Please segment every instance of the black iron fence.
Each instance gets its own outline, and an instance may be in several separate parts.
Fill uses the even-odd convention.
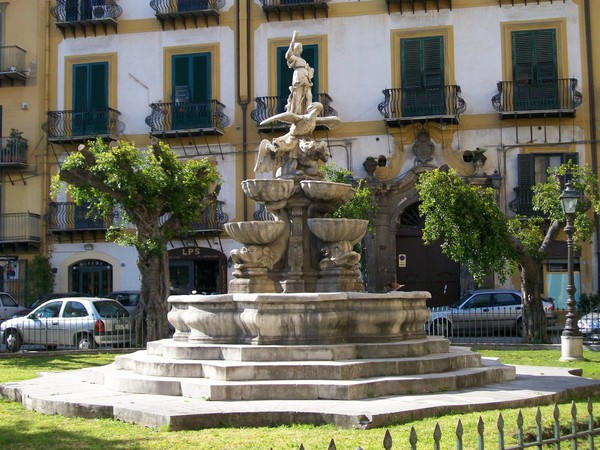
[[[115,212],[113,216],[100,219],[88,216],[89,208],[85,205],[78,206],[73,202],[51,202],[46,216],[46,220],[48,224],[48,229],[52,231],[89,230],[107,230],[113,223],[117,223],[118,216]]]
[[[263,97],[255,97],[255,103],[256,107],[250,114],[251,118],[258,124],[267,119],[277,114],[284,112],[288,97],[272,96],[267,96]],[[333,116],[337,116],[337,112],[331,105],[332,99],[327,93],[318,93],[315,100],[323,105],[323,110],[319,115],[320,117]]]
[[[21,317],[14,317],[0,324],[1,344],[2,350],[10,352],[60,349],[65,350],[88,350],[98,348],[133,348],[137,346],[135,321],[134,317],[124,314],[104,315],[100,316],[90,315],[84,310],[72,308],[68,311],[68,304],[61,313],[57,310],[53,316],[52,311],[49,307],[36,313],[37,309]]]
[[[150,7],[155,10],[157,15],[176,15],[180,13],[188,13],[207,10],[220,10],[225,4],[225,0],[179,0],[176,2],[173,0],[150,0]]]
[[[27,164],[27,157],[28,141],[24,138],[20,136],[7,136],[0,139],[0,164],[9,164],[9,165],[14,163],[23,164]]]
[[[21,213],[10,213],[0,214],[0,243],[15,242],[39,242],[41,239],[41,224],[40,215],[28,212]]]
[[[382,449],[389,450],[393,448],[414,450],[424,447],[437,449],[444,448],[461,450],[465,448],[476,448],[483,450],[488,445],[500,450],[522,450],[530,448],[553,448],[558,449],[568,447],[574,449],[580,448],[595,449],[595,437],[600,435],[600,428],[597,424],[599,419],[594,417],[592,400],[588,398],[587,407],[587,413],[579,417],[575,402],[572,402],[569,417],[561,419],[558,405],[554,403],[553,414],[550,420],[544,421],[539,407],[537,411],[534,424],[526,424],[522,412],[519,410],[515,427],[507,427],[501,412],[494,424],[486,424],[480,416],[476,429],[476,438],[465,432],[463,425],[460,418],[453,433],[449,434],[449,438],[444,439],[444,433],[439,424],[435,426],[430,438],[425,438],[423,446],[418,448],[419,438],[413,426],[411,427],[408,442],[395,443],[390,431],[386,430],[382,442]],[[497,438],[486,438],[484,433],[487,426],[492,426],[497,432]],[[337,450],[336,442],[332,438],[327,450]],[[299,448],[303,450],[305,446],[301,444]],[[363,450],[358,445],[355,450]],[[429,447],[432,440],[433,447]]]
[[[574,77],[564,79],[509,81],[501,81],[497,83],[498,93],[493,96],[492,103],[495,110],[501,113],[509,113],[531,111],[563,112],[573,114],[575,109],[582,104],[582,94],[576,90],[578,82]]]
[[[50,14],[55,18],[57,22],[73,22],[90,21],[115,20],[122,15],[123,9],[117,4],[116,0],[57,0],[55,5],[50,8]]]

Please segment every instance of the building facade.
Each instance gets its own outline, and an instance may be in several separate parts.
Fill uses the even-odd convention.
[[[127,139],[144,148],[153,136],[168,142],[182,159],[211,157],[225,179],[218,203],[186,237],[169,243],[172,292],[226,292],[232,269],[229,251],[240,246],[221,231],[224,221],[250,220],[261,211],[241,193],[240,181],[255,177],[252,169],[260,140],[284,134],[277,126],[260,126],[261,121],[284,109],[291,77],[284,57],[294,30],[298,31],[304,57],[314,69],[313,97],[325,106],[324,115],[338,115],[344,123],[333,130],[316,130],[317,139],[327,140],[336,166],[350,169],[356,178],[367,178],[379,204],[376,235],[366,241],[367,290],[385,291],[392,280],[406,285],[406,289],[431,290],[434,305],[453,303],[471,284],[459,265],[442,256],[438,246],[423,246],[415,183],[420,173],[445,165],[455,169],[473,184],[496,186],[500,208],[508,215],[531,213],[530,185],[543,180],[547,169],[570,159],[597,169],[596,116],[600,32],[592,26],[600,8],[591,0],[374,0],[351,2],[339,0],[118,0],[30,0],[1,3],[6,19],[24,3],[34,5],[38,16],[34,34],[16,45],[30,47],[24,61],[24,80],[2,88],[3,132],[23,122],[28,140],[27,169],[11,168],[11,179],[3,173],[2,216],[30,204],[26,210],[39,216],[39,243],[5,254],[23,259],[36,252],[49,255],[57,274],[57,291],[76,290],[98,294],[140,287],[135,250],[104,241],[104,234],[110,222],[87,219],[84,206],[75,206],[65,195],[49,198],[48,181],[66,155],[91,138]],[[576,262],[578,293],[598,291],[598,237],[583,247]],[[544,293],[563,302],[567,252],[562,242],[545,263]],[[20,21],[5,21],[3,49],[13,44],[6,40]],[[6,201],[19,186],[26,192],[27,203]],[[45,79],[38,76],[43,61]]]

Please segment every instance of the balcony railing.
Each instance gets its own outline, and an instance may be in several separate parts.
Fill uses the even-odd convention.
[[[95,231],[101,231],[106,230],[115,222],[115,217],[108,217],[103,219],[89,218],[87,215],[89,210],[85,205],[79,206],[72,202],[50,202],[49,209],[46,218],[48,225],[48,229],[55,232],[66,231],[84,231],[88,230]]]
[[[200,221],[190,226],[187,234],[191,235],[194,234],[201,234],[219,232],[223,229],[223,224],[229,221],[229,217],[223,210],[224,201],[217,201],[207,206],[202,213]]]
[[[260,126],[260,123],[268,118],[285,111],[285,106],[287,102],[287,97],[269,96],[265,97],[255,97],[256,108],[250,113],[251,118],[255,121],[260,130],[270,129],[275,130],[289,127],[289,125],[284,123],[268,124],[270,125]],[[321,117],[330,116],[337,116],[337,111],[331,107],[332,99],[327,93],[320,93],[315,100],[323,105],[323,110],[320,115]]]
[[[163,31],[165,27],[165,22],[169,21],[175,30],[177,21],[182,21],[185,29],[187,26],[187,21],[189,18],[197,29],[198,26],[198,19],[202,19],[207,27],[209,26],[209,20],[212,16],[219,24],[219,15],[218,11],[225,5],[225,0],[180,0],[176,1],[170,0],[150,0],[150,7],[155,10],[155,16],[161,23]]]
[[[95,34],[98,26],[102,27],[106,35],[108,26],[113,28],[116,33],[117,29],[117,20],[121,15],[123,11],[122,7],[117,4],[115,0],[97,0],[93,1],[87,0],[57,0],[55,5],[50,8],[50,13],[56,20],[55,24],[60,29],[64,36],[67,29],[73,33],[73,37],[76,37],[76,30],[80,29],[85,36],[89,26]]]
[[[52,111],[48,112],[48,120],[42,125],[42,129],[47,133],[49,142],[83,142],[94,139],[98,137],[110,139],[117,139],[123,132],[125,128],[124,124],[118,120],[120,112],[111,108],[106,109],[77,111],[73,110]]]
[[[459,85],[447,85],[410,89],[395,88],[382,90],[385,98],[378,106],[379,111],[383,116],[387,126],[401,126],[405,124],[416,122],[438,121],[449,123],[458,123],[460,116],[466,109],[466,102],[460,97],[461,89]]]
[[[20,136],[9,136],[0,138],[0,168],[23,168],[27,166],[27,155],[28,143],[26,139]]]
[[[25,58],[26,51],[18,46],[2,46],[0,49],[0,79],[2,82],[6,81],[12,85],[17,81],[25,85],[27,77],[27,72]]]
[[[156,136],[163,137],[183,135],[224,134],[224,128],[230,124],[230,118],[223,113],[224,105],[215,99],[210,101],[197,103],[185,102],[168,102],[152,103],[150,107],[152,111],[150,115],[146,117],[145,122],[151,129],[151,135]]]
[[[0,214],[0,244],[23,243],[40,242],[41,238],[41,228],[40,215],[27,212],[21,213],[10,213]]]
[[[328,9],[327,0],[260,0],[263,10],[270,21],[271,15],[275,14],[280,21],[282,12],[291,19],[299,16],[304,20],[306,12],[311,14],[309,15],[316,19],[318,15],[318,11],[323,11],[325,16],[328,17]]]
[[[576,90],[578,82],[572,78],[559,79],[536,81],[531,80],[521,81],[501,81],[497,83],[498,92],[491,100],[494,108],[502,118],[535,117],[575,117],[576,109],[582,104],[582,94]]]

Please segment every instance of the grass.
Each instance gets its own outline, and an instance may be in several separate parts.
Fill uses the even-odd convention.
[[[302,443],[306,450],[327,449],[333,437],[338,449],[381,449],[386,428],[390,430],[394,448],[408,448],[410,430],[413,426],[418,435],[418,448],[433,448],[432,433],[438,423],[442,432],[442,448],[455,449],[455,430],[460,419],[464,430],[463,448],[477,448],[477,424],[481,416],[485,424],[485,448],[497,448],[497,428],[498,410],[480,413],[452,414],[370,430],[340,429],[330,425],[322,426],[297,425],[268,428],[215,428],[196,431],[173,432],[146,428],[113,420],[72,418],[45,415],[26,410],[18,403],[0,399],[0,448],[5,449],[85,449],[208,449],[212,450],[227,449],[243,450],[298,449]],[[34,378],[39,372],[73,369],[107,364],[113,360],[115,355],[108,354],[24,357],[0,359],[0,383]],[[585,361],[560,363],[560,350],[518,350],[514,351],[480,350],[481,355],[499,357],[503,363],[583,368],[584,376],[600,379],[600,353],[585,350]],[[506,445],[514,442],[518,410],[502,410],[502,414],[507,432]],[[521,409],[526,429],[535,430],[535,415],[537,408]],[[552,406],[541,407],[543,422],[549,426],[552,424]],[[569,424],[571,404],[560,405],[560,415],[565,424]],[[585,420],[587,402],[583,398],[576,403],[579,417]]]

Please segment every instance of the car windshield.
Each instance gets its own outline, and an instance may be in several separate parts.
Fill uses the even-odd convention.
[[[94,305],[100,316],[104,318],[123,316],[129,316],[128,311],[119,303],[115,301],[98,300],[93,302]]]

